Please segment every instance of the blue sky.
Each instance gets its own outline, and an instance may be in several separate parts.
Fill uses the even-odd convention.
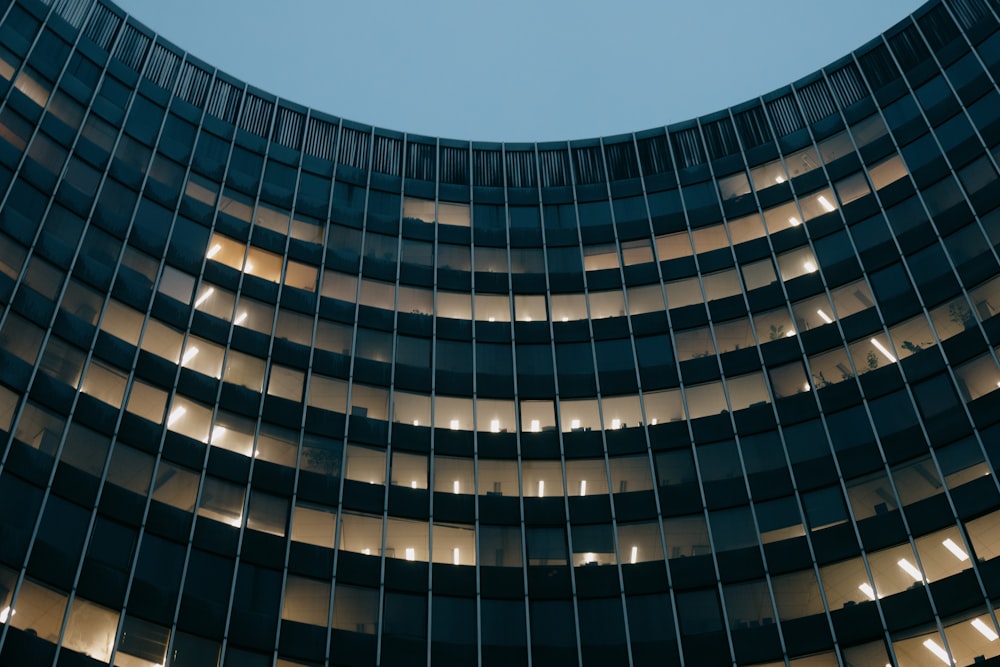
[[[488,141],[545,141],[608,135],[677,122],[744,101],[804,76],[870,40],[921,5],[919,0],[698,0],[690,3],[673,0],[507,0],[501,3],[478,0],[267,0],[118,0],[118,5],[164,37],[224,71],[268,92],[345,118],[411,133]]]

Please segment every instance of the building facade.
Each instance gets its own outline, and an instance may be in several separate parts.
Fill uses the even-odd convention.
[[[855,52],[794,84],[727,110],[664,128],[593,140],[532,144],[471,143],[403,134],[342,120],[274,98],[181,52],[104,0],[2,0],[0,43],[0,665],[231,667],[362,665],[753,665],[777,667],[972,665],[1000,660],[1000,493],[995,468],[1000,459],[1000,180],[1000,4],[993,0],[935,0]]]

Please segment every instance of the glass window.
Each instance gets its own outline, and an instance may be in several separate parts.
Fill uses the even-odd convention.
[[[557,461],[524,460],[522,464],[523,484],[523,497],[559,497],[563,495],[562,465]]]
[[[434,523],[433,529],[433,547],[432,562],[456,565],[469,565],[474,566],[476,562],[475,526]]]
[[[346,471],[346,478],[375,485],[385,485],[385,478],[386,454],[385,450],[365,447],[351,444],[347,446]]]
[[[517,462],[513,460],[494,460],[479,458],[478,463],[479,485],[478,491],[479,495],[515,496],[519,495],[519,487]]]
[[[331,586],[329,581],[323,581],[289,574],[286,580],[281,619],[315,626],[326,627],[329,608]]]
[[[314,508],[296,504],[293,517],[291,537],[293,541],[301,542],[327,548],[333,548],[336,525],[336,512],[326,508]]]
[[[472,460],[467,458],[457,458],[441,456],[434,456],[434,490],[439,493],[462,494],[474,494],[475,479],[474,474],[474,464]]]
[[[519,526],[495,526],[480,524],[479,531],[479,562],[484,566],[507,567],[522,567],[522,549],[521,530]]]
[[[381,555],[382,535],[382,515],[374,516],[349,512],[343,512],[341,516],[341,524],[339,549],[365,555]]]
[[[566,461],[567,494],[571,496],[604,495],[608,494],[608,487],[605,460],[601,459],[572,459]]]
[[[429,527],[426,522],[395,518],[390,516],[386,519],[385,554],[387,558],[404,559],[408,561],[419,561],[426,562],[430,560],[428,551]]]

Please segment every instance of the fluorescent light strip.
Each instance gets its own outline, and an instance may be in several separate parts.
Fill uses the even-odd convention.
[[[586,496],[587,492],[587,482],[585,479],[580,481],[580,495],[581,497]]]
[[[173,426],[176,422],[186,414],[186,408],[182,406],[177,406],[171,413],[168,418],[167,425],[169,427]]]
[[[214,287],[210,287],[204,291],[202,295],[195,301],[194,307],[198,308],[208,299],[213,295],[215,291]]]
[[[453,493],[456,494],[460,494],[460,490],[461,486],[460,484],[460,480],[454,480],[453,483]]]
[[[500,419],[492,419],[490,423],[490,429],[491,433],[500,433]]]
[[[857,587],[872,601],[876,600],[876,595],[874,590],[870,584],[866,582]]]
[[[181,365],[186,366],[192,359],[198,355],[199,351],[198,346],[190,346],[185,352],[182,358]]]
[[[897,565],[917,581],[923,581],[923,577],[920,571],[906,559],[904,558],[898,561]]]
[[[817,271],[817,267],[815,263],[811,261],[806,261],[803,265],[807,273],[813,273]]]
[[[942,545],[952,553],[955,557],[964,562],[969,559],[969,555],[950,538],[942,541]]]
[[[887,358],[890,362],[895,363],[897,362],[897,359],[890,353],[888,349],[881,344],[876,338],[871,338],[870,341],[873,346]]]
[[[833,323],[833,320],[821,309],[817,309],[817,313],[823,321],[827,324]]]
[[[793,217],[789,217],[788,221],[791,226],[797,226],[801,225],[801,222],[799,218],[795,216],[791,216]]]
[[[945,664],[952,665],[953,663],[946,651],[932,639],[928,639],[923,642],[924,647],[926,648],[945,663]]]
[[[636,544],[631,547],[631,555],[630,560],[631,564],[635,564],[637,562],[638,548]]]
[[[222,249],[222,245],[216,242],[209,250],[207,254],[207,258],[210,259],[214,258]]]
[[[819,196],[817,200],[826,212],[831,212],[835,210],[835,206],[824,196]]]
[[[1000,635],[997,634],[994,629],[982,621],[980,618],[972,620],[971,625],[990,642],[996,641]]]
[[[453,547],[453,565],[460,565],[460,547]]]
[[[544,496],[545,484],[544,480],[540,480],[538,484],[538,497],[542,498]]]

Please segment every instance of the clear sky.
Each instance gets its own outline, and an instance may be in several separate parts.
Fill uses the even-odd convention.
[[[616,134],[681,121],[745,101],[811,73],[871,39],[922,5],[922,0],[545,0],[230,0],[116,0],[122,8],[178,46],[226,72],[270,93],[348,119],[418,134],[488,141],[548,141]]]

